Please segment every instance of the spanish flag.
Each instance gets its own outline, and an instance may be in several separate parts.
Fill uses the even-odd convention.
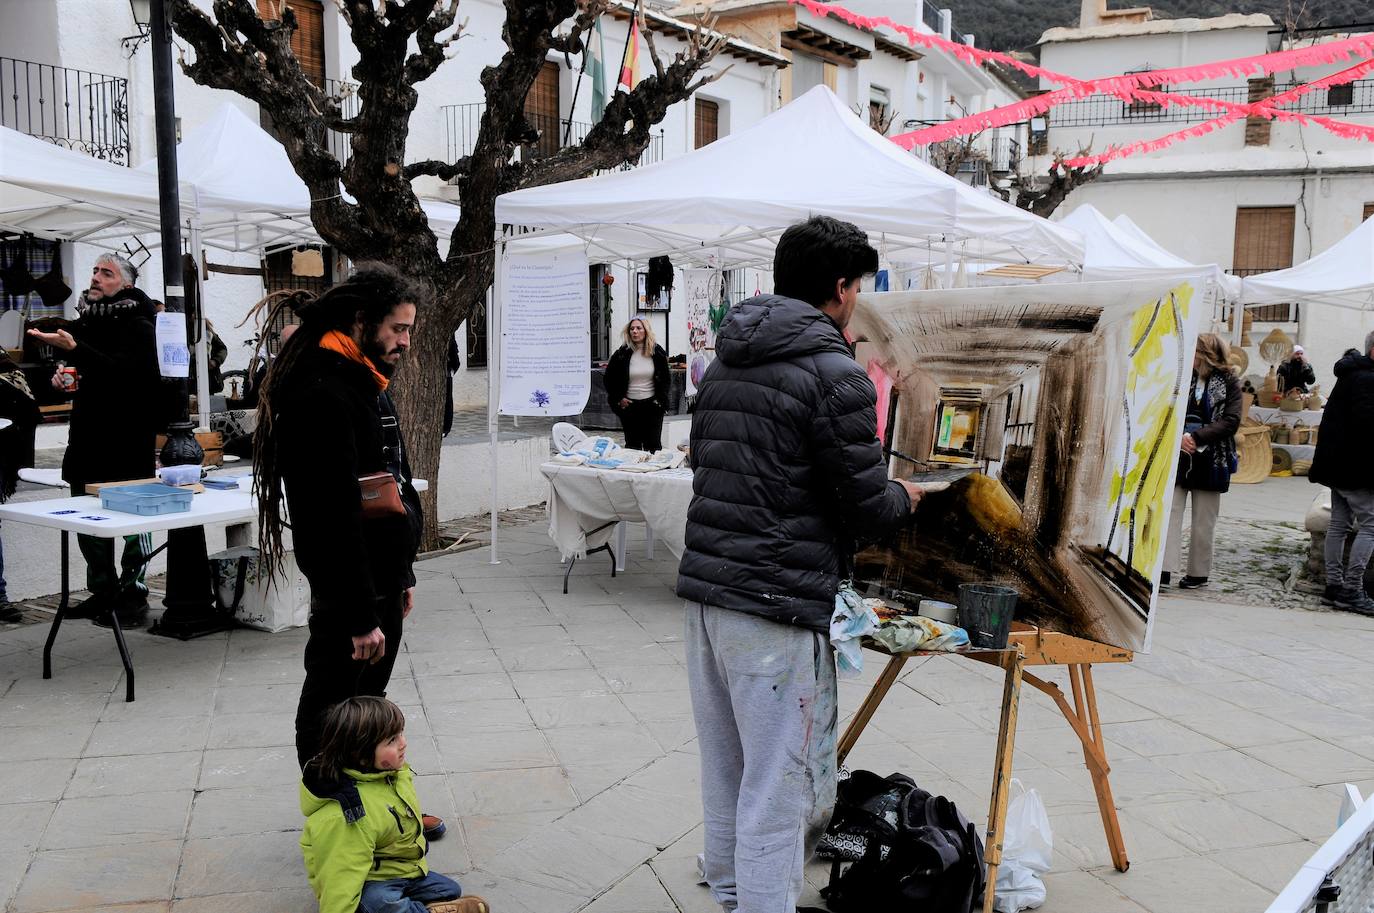
[[[639,79],[639,52],[640,38],[638,16],[633,16],[631,20],[626,49],[616,91],[632,92]]]

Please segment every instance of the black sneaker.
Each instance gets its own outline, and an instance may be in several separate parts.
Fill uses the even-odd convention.
[[[149,607],[145,596],[121,597],[118,601],[118,608],[115,610],[121,629],[130,629],[142,627],[147,621]],[[92,620],[95,625],[108,628],[112,626],[110,611],[108,609]]]
[[[1334,607],[1342,594],[1342,587],[1327,585],[1324,589],[1321,598],[1321,604],[1330,607]]]
[[[1208,581],[1208,577],[1196,577],[1189,575],[1185,575],[1179,582],[1178,587],[1181,589],[1195,589],[1203,587],[1207,585]]]
[[[80,601],[69,604],[64,613],[64,618],[71,619],[97,618],[108,611],[111,604],[116,597],[110,593],[94,593]]]
[[[1334,602],[1334,607],[1339,610],[1351,612],[1370,617],[1374,617],[1374,601],[1362,590],[1356,590],[1342,589],[1341,593]]]
[[[1160,581],[1160,586],[1168,586],[1171,581],[1171,572],[1161,572]]]
[[[22,605],[6,600],[0,600],[0,623],[17,623],[23,620]]]

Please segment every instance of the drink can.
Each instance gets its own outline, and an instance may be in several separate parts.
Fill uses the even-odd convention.
[[[72,393],[77,391],[79,383],[78,373],[75,367],[63,365],[58,368],[61,384],[67,392]]]

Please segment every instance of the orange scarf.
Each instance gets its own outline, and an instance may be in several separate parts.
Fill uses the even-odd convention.
[[[371,360],[363,354],[355,340],[350,336],[338,330],[331,330],[322,337],[319,344],[321,348],[334,352],[348,359],[364,366],[371,372],[372,376],[378,387],[380,392],[386,390],[389,384],[389,379],[377,371]]]

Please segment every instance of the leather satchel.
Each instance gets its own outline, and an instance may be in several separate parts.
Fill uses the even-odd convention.
[[[399,486],[394,476],[388,470],[367,475],[359,478],[361,496],[362,515],[367,521],[395,516],[406,516],[406,511],[401,499]]]

